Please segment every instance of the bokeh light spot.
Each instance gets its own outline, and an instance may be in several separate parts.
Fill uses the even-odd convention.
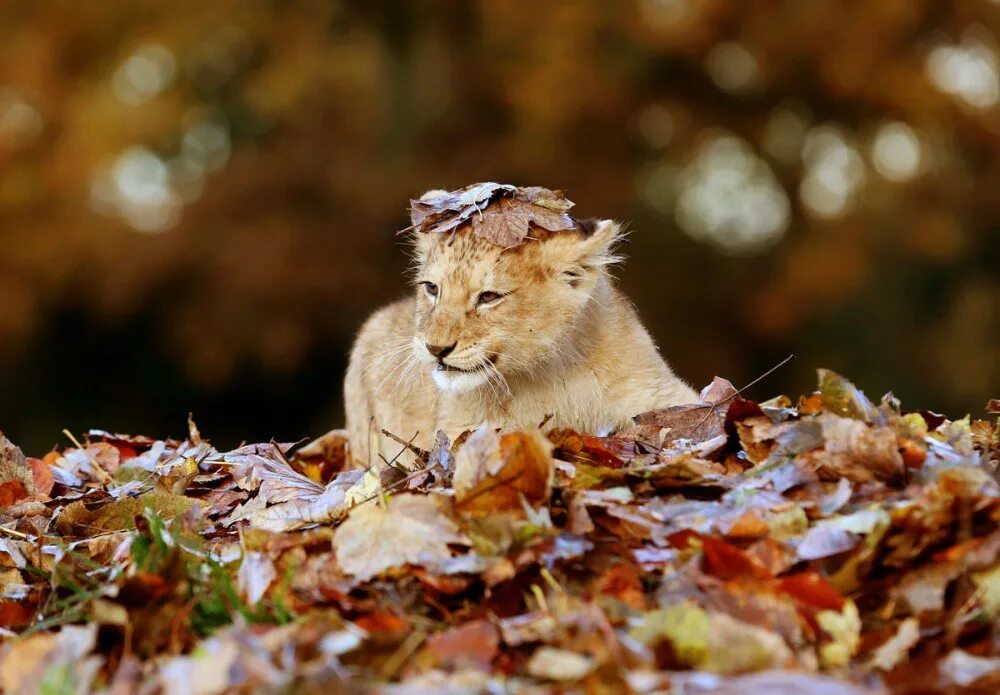
[[[35,142],[41,134],[44,128],[44,123],[40,113],[23,99],[15,90],[7,88],[0,88],[0,149],[17,150],[28,146]]]
[[[112,77],[112,89],[116,97],[124,103],[132,106],[142,104],[160,93],[170,85],[176,73],[176,62],[170,50],[159,44],[148,44],[138,50],[122,62],[115,71]]]
[[[880,127],[876,133],[872,147],[872,159],[877,172],[888,180],[900,182],[911,179],[920,172],[922,165],[921,141],[916,132],[907,124],[900,122],[891,122]]]
[[[745,93],[753,91],[759,86],[760,78],[758,62],[754,55],[745,47],[741,44],[736,42],[723,42],[713,47],[706,57],[705,64],[706,71],[716,86],[724,91],[732,93]]]
[[[995,106],[1000,100],[1000,73],[998,73],[998,59],[995,51],[990,45],[968,33],[960,44],[936,46],[927,57],[926,70],[931,81],[940,91],[950,94],[979,109],[985,109]]]
[[[806,170],[799,189],[800,197],[807,210],[819,218],[830,218],[840,216],[848,210],[855,195],[865,182],[865,168],[861,156],[836,126],[825,124],[812,129],[805,138],[802,155]]]
[[[738,255],[759,252],[771,246],[782,236],[788,225],[790,210],[787,196],[767,164],[746,141],[734,135],[726,133],[714,137],[702,147],[693,161],[683,169],[678,178],[678,194],[675,214],[679,226],[693,238],[710,243],[724,252]]]

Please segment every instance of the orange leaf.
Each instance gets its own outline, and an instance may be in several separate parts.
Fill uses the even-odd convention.
[[[42,460],[37,458],[27,457],[27,462],[31,468],[35,487],[38,494],[49,495],[56,481],[49,465]]]
[[[548,452],[539,442],[542,437],[523,432],[512,432],[499,438],[499,454],[503,464],[495,474],[482,476],[472,487],[462,492],[456,503],[456,510],[463,513],[488,514],[503,511],[517,511],[522,509],[521,495],[534,507],[547,501],[550,493],[552,474],[552,463]]]
[[[745,577],[770,578],[770,571],[747,553],[739,548],[722,540],[705,535],[702,539],[704,554],[704,567],[707,572],[723,579]]]
[[[646,606],[642,583],[638,572],[634,565],[626,563],[619,563],[607,570],[596,580],[594,588],[596,593],[613,597],[632,607],[643,610]]]
[[[29,496],[23,483],[19,480],[10,480],[0,484],[0,508],[8,507]]]
[[[486,620],[475,620],[447,631],[431,636],[427,643],[427,649],[444,668],[457,669],[470,666],[486,671],[490,670],[491,663],[498,653],[499,639],[496,628]]]
[[[828,610],[841,611],[844,604],[844,598],[835,588],[820,575],[812,570],[781,578],[777,584],[779,590],[791,596],[797,600],[811,607],[822,610]]]
[[[747,540],[757,538],[768,532],[769,526],[756,513],[751,510],[747,510],[733,522],[725,532],[725,536],[732,539],[742,539]]]
[[[32,616],[32,611],[19,603],[12,601],[0,601],[0,627],[7,628],[20,626],[28,624],[31,620]]]

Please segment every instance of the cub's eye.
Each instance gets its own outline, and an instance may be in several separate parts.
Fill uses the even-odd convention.
[[[480,293],[477,299],[477,305],[483,306],[484,305],[488,305],[499,301],[504,295],[494,291],[487,291]]]
[[[435,284],[431,282],[424,282],[420,284],[422,284],[427,295],[433,298],[437,297],[439,293],[439,287]]]

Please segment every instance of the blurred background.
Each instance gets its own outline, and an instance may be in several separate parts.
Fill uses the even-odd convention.
[[[216,445],[315,435],[342,423],[341,382],[351,337],[369,311],[404,292],[405,256],[393,232],[407,224],[407,200],[430,188],[456,188],[481,179],[562,188],[577,204],[575,214],[627,219],[632,232],[620,280],[678,373],[700,386],[719,373],[741,386],[794,351],[798,358],[749,392],[757,399],[811,391],[818,365],[845,373],[874,397],[892,389],[907,406],[978,415],[1000,388],[1000,6],[996,0],[770,0],[500,1],[228,0],[105,0],[97,2],[6,0],[0,6],[0,429],[35,454],[61,441],[62,427],[181,436],[189,410]]]

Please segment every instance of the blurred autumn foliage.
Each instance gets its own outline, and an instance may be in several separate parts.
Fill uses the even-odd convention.
[[[872,394],[892,388],[909,403],[976,414],[1000,384],[1000,243],[1000,4],[991,0],[843,2],[640,0],[633,2],[494,2],[189,0],[82,3],[13,1],[0,4],[0,427],[32,452],[50,446],[53,431],[91,427],[164,434],[182,430],[189,409],[212,437],[296,438],[340,424],[340,375],[352,334],[368,311],[402,292],[405,259],[392,232],[406,225],[406,200],[424,190],[490,180],[562,188],[577,204],[575,213],[628,219],[634,232],[620,279],[678,372],[699,385],[719,373],[743,384],[792,351],[799,358],[769,380],[766,393],[808,389],[817,364],[843,370]]]

